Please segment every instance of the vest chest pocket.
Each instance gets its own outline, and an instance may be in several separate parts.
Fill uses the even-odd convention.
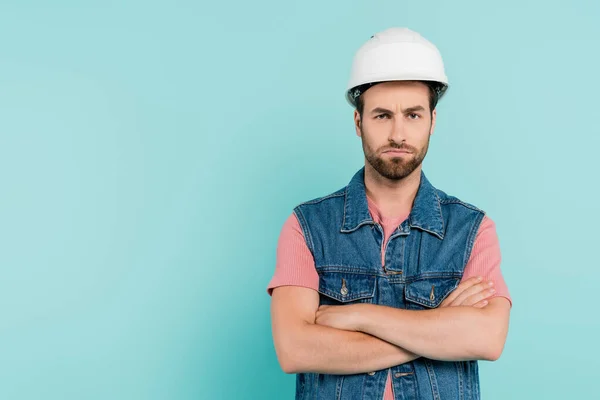
[[[321,304],[332,305],[340,305],[354,303],[371,303],[374,297],[376,281],[376,276],[372,275],[342,272],[327,272],[319,272],[319,289]]]
[[[407,308],[412,309],[438,308],[441,303],[459,284],[461,278],[445,277],[438,277],[436,278],[424,278],[416,280],[406,284],[404,292]]]

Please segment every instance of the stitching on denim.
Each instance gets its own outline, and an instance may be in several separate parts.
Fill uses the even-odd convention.
[[[342,226],[341,230],[343,231],[345,226],[346,226],[346,203],[348,200],[348,186],[346,186],[346,188],[344,191],[344,214],[342,218]]]
[[[466,266],[470,257],[476,236],[484,216],[486,215],[482,211],[477,217],[475,221],[472,226],[468,236],[467,243],[463,257],[463,267]]]
[[[400,266],[403,272],[406,268],[405,262],[406,246],[406,240],[402,240],[401,248],[400,261]]]
[[[474,396],[475,399],[480,399],[480,394],[479,373],[478,362],[475,360],[469,362],[469,365],[471,368],[473,378],[472,378],[471,382],[473,382],[472,389]]]
[[[437,232],[424,228],[420,226],[415,225],[414,228],[419,229],[423,231],[427,232],[441,239],[445,238],[444,237],[443,233],[441,234]]]
[[[319,285],[318,292],[323,295],[343,303],[366,299],[371,299],[374,297],[376,288],[376,277],[372,275],[363,274],[361,275],[367,276],[367,280],[363,283],[368,284],[367,289],[361,290],[355,293],[349,294],[342,296],[336,290],[328,288],[327,281],[323,279],[322,282],[320,279]],[[323,274],[319,272],[319,276],[321,279]],[[325,283],[322,286],[321,282]]]
[[[305,387],[306,385],[307,374],[303,373],[301,373],[297,375],[296,384],[296,388],[297,398],[302,399],[304,398]]]
[[[340,197],[345,194],[345,188],[344,188],[337,190],[337,191],[327,195],[300,203],[299,205],[309,205],[316,204],[328,199],[336,197]]]
[[[340,230],[340,232],[346,233],[350,233],[355,231],[359,228],[364,225],[373,225],[374,223],[372,219],[373,218],[365,219],[359,222],[353,227],[349,229],[346,229],[346,216],[348,192],[348,186],[347,186],[344,191],[344,200],[343,215],[342,226]]]
[[[451,272],[427,272],[421,273],[417,275],[411,276],[406,275],[406,283],[409,284],[419,281],[429,279],[446,279],[444,278],[460,279],[462,276],[462,274],[458,272],[454,272],[450,271]]]
[[[346,233],[350,233],[355,231],[359,228],[364,225],[373,225],[373,224],[372,220],[366,219],[357,224],[356,226],[350,229],[344,229],[342,226],[341,232]],[[344,225],[345,227],[345,223],[344,221]]]
[[[451,292],[456,289],[460,281],[460,277],[456,276],[452,276],[450,279],[456,280],[455,284],[446,290],[441,292],[441,295],[439,289],[436,293],[438,294],[435,301],[430,300],[427,298],[420,297],[419,294],[413,295],[409,292],[410,288],[410,284],[420,280],[428,280],[426,279],[413,280],[409,281],[407,280],[404,292],[405,296],[405,300],[414,303],[430,308],[434,308],[439,306],[444,299],[448,297]],[[439,279],[439,277],[436,278]]]
[[[413,386],[413,398],[418,398],[418,393],[420,392],[419,385],[419,381],[416,377],[416,373],[413,377],[412,381],[413,383],[412,388]],[[411,368],[415,371],[414,366],[414,361],[413,361],[409,364],[411,364]]]
[[[344,201],[343,214],[343,218],[341,230],[343,231],[346,225],[346,213],[347,195],[347,186],[344,192]]]
[[[455,204],[459,204],[465,207],[476,211],[483,212],[485,212],[483,210],[471,204],[454,197],[455,198],[452,198],[440,199],[440,203],[446,205]]]
[[[323,295],[329,298],[337,301],[341,303],[346,303],[353,302],[359,300],[366,300],[374,298],[374,294],[361,293],[354,296],[346,296],[342,297],[332,291],[326,291],[319,288],[318,292]],[[363,301],[366,303],[367,301]]]
[[[298,206],[293,210],[300,224],[304,234],[307,245],[313,256],[313,260],[316,260],[314,248],[314,244],[311,233],[308,228],[308,224],[300,208]]]
[[[437,190],[434,190],[434,193],[438,201],[438,209],[440,214],[442,227],[441,231],[441,235],[439,235],[437,236],[441,238],[439,239],[443,239],[444,237],[445,227],[443,213],[441,207],[441,200],[439,196],[438,195]]]
[[[329,264],[327,265],[320,265],[315,267],[319,275],[323,273],[331,272],[356,274],[363,275],[382,276],[382,274],[375,273],[373,267],[365,266],[364,267],[356,266],[355,267],[344,265]]]
[[[459,400],[464,400],[464,381],[462,369],[462,363],[455,361],[454,363],[456,368],[458,377],[459,395]]]
[[[434,400],[441,400],[440,397],[439,390],[437,384],[437,379],[430,360],[426,359],[425,358],[425,363],[428,373],[430,379],[431,387],[434,398]]]
[[[336,400],[341,400],[342,388],[343,383],[344,379],[344,375],[343,375],[339,377],[338,380],[336,387]]]

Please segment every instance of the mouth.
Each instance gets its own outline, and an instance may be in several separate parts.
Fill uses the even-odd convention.
[[[407,150],[395,149],[390,149],[392,150],[387,150],[383,152],[383,154],[396,155],[400,155],[411,154],[411,152]]]

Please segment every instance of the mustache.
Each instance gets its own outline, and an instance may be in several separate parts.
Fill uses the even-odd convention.
[[[405,144],[403,145],[399,145],[395,143],[394,143],[389,146],[381,150],[383,151],[380,152],[384,152],[392,150],[403,150],[411,152],[416,152],[416,149],[413,147]]]

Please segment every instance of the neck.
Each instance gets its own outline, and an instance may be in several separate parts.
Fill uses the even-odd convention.
[[[382,176],[367,162],[365,164],[365,180],[366,194],[371,200],[375,202],[383,217],[388,218],[393,218],[402,215],[406,215],[410,212],[420,184],[421,165],[417,168],[409,175],[402,179],[398,180],[391,180]]]

